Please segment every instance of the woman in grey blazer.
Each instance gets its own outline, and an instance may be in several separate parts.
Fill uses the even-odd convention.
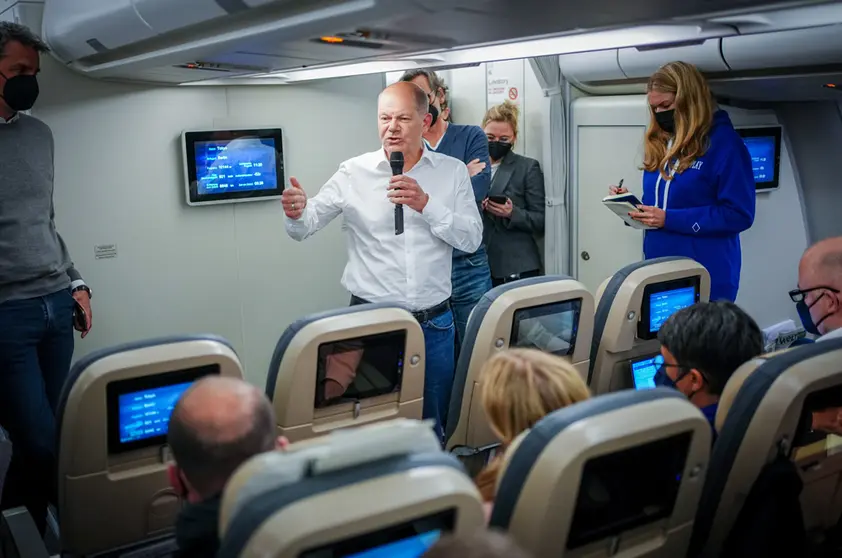
[[[545,194],[543,174],[538,161],[511,152],[517,138],[519,107],[507,101],[502,104],[491,108],[484,117],[482,126],[487,136],[492,167],[492,180],[488,196],[483,202],[484,238],[494,287],[518,279],[541,275],[542,264],[537,239],[543,236],[545,220]]]

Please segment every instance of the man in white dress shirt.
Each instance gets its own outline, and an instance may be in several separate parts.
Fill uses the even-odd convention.
[[[352,295],[351,304],[390,302],[405,306],[419,320],[425,337],[426,361],[423,417],[435,419],[436,433],[442,438],[451,391],[455,366],[455,325],[450,307],[452,254],[454,248],[469,253],[476,252],[482,241],[482,222],[476,204],[467,167],[462,161],[426,149],[422,135],[431,123],[427,95],[414,83],[399,82],[385,89],[378,98],[378,125],[382,148],[345,161],[314,197],[310,200],[294,177],[283,195],[286,231],[294,239],[300,241],[315,233],[342,213],[348,241],[349,259],[340,282]],[[404,174],[392,176],[389,159],[392,152],[403,152]],[[396,236],[394,228],[394,204],[404,205],[404,234]]]

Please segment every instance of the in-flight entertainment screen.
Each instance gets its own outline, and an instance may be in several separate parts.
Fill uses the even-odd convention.
[[[195,132],[184,132],[183,139],[188,205],[198,205],[227,202],[248,201],[280,197],[284,188],[282,134],[280,129],[258,129],[254,130],[234,130]]]
[[[444,511],[398,524],[387,526],[379,530],[354,536],[346,539],[326,544],[317,548],[309,549],[299,554],[299,558],[419,558],[442,536],[452,531],[455,525],[456,509],[449,509]]]
[[[699,301],[700,295],[700,276],[645,285],[637,337],[641,339],[653,339],[657,337],[658,332],[663,324],[672,314],[681,309],[692,305]]]
[[[781,141],[781,127],[743,128],[738,130],[747,148],[752,161],[752,167],[756,190],[768,190],[778,188],[779,180]]]
[[[109,383],[106,388],[109,453],[115,454],[165,443],[171,413],[180,397],[196,379],[206,375],[219,373],[218,364],[166,372],[150,376],[143,376]]]
[[[657,372],[664,360],[662,355],[658,354],[657,355],[644,357],[630,361],[631,373],[634,386],[636,390],[652,389],[656,387],[654,379]]]

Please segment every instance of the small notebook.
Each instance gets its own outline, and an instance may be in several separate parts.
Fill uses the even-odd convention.
[[[651,230],[656,228],[644,224],[632,218],[629,213],[638,211],[637,206],[643,204],[634,194],[628,193],[606,196],[602,201],[604,205],[624,221],[626,225],[639,230]]]

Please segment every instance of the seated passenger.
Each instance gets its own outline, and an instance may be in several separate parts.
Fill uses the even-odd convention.
[[[690,402],[699,407],[711,425],[715,441],[716,433],[714,425],[720,395],[732,374],[744,363],[763,354],[764,336],[756,322],[738,306],[728,301],[698,303],[675,312],[661,327],[658,336],[664,361],[655,376],[655,385],[673,387],[687,396]]]
[[[559,357],[533,349],[510,349],[497,354],[487,361],[479,375],[481,404],[488,419],[490,428],[502,443],[498,454],[474,480],[485,503],[493,503],[503,453],[508,445],[520,434],[531,427],[549,413],[589,398],[591,393],[576,369],[567,361]]]
[[[273,407],[261,391],[242,380],[216,376],[210,376],[198,380],[180,398],[173,411],[169,425],[168,440],[175,462],[169,469],[170,481],[175,490],[189,503],[181,510],[176,523],[176,539],[179,549],[177,557],[200,557],[214,556],[218,547],[218,517],[222,492],[229,478],[242,463],[257,454],[286,447],[287,439],[275,437],[276,422]]]
[[[520,548],[510,537],[505,534],[494,531],[481,530],[467,536],[446,536],[438,541],[423,554],[421,558],[529,558],[530,555]]]
[[[797,305],[798,312],[804,327],[808,333],[821,336],[819,340],[842,337],[842,282],[842,237],[835,237],[820,241],[807,249],[801,259],[798,272],[798,288],[789,292],[790,297]]]

